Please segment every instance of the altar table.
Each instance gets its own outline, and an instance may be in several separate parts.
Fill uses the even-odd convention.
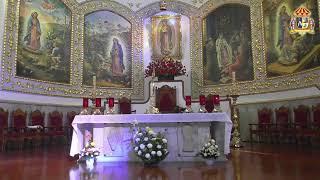
[[[181,114],[134,114],[94,115],[77,115],[72,123],[73,131],[72,141],[70,151],[70,156],[73,156],[79,153],[84,146],[84,133],[86,129],[93,133],[93,139],[97,147],[101,153],[97,161],[136,161],[138,160],[132,151],[131,139],[133,135],[130,127],[132,127],[134,122],[138,122],[138,127],[144,127],[149,126],[156,132],[162,132],[168,140],[168,148],[169,154],[165,160],[166,161],[197,161],[202,159],[196,155],[202,147],[210,138],[210,125],[213,132],[211,133],[218,144],[221,156],[219,160],[225,160],[225,155],[230,154],[230,140],[232,127],[232,123],[229,116],[225,113],[185,113]]]

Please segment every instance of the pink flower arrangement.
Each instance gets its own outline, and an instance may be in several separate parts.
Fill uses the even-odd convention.
[[[171,58],[163,58],[165,59],[153,61],[148,65],[146,70],[145,71],[145,77],[147,77],[152,76],[153,72],[154,71],[155,76],[159,77],[160,76],[178,76],[185,75],[186,73],[186,69],[180,61],[176,61]]]

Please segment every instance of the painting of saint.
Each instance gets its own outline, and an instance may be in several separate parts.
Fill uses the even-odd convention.
[[[267,77],[273,77],[291,74],[320,66],[319,58],[320,46],[319,22],[315,20],[315,34],[296,34],[290,33],[290,25],[291,20],[294,16],[294,12],[297,8],[302,7],[306,8],[310,11],[312,19],[318,19],[317,0],[287,0],[275,2],[274,1],[263,0],[264,26],[265,31],[264,31],[266,50],[265,56],[267,65]],[[298,27],[301,25],[299,20],[296,25]]]
[[[169,25],[167,20],[165,19],[161,21],[159,29],[160,39],[160,43],[161,53],[164,55],[169,55],[173,46],[172,35],[172,29],[170,25]]]
[[[123,63],[123,52],[122,47],[119,43],[117,38],[114,38],[113,40],[113,44],[112,49],[110,53],[112,61],[112,75],[115,76],[121,76],[123,75],[123,71],[125,68],[124,64]]]
[[[16,76],[43,81],[62,83],[70,83],[70,75],[71,37],[71,12],[63,2],[59,0],[33,0],[31,1],[20,1],[19,22],[18,44],[17,49]]]
[[[153,16],[152,19],[152,44],[153,44],[152,48],[153,54],[152,56],[156,59],[161,59],[164,57],[171,57],[177,59],[181,59],[181,37],[180,26],[181,16],[174,16],[165,15],[161,16]]]
[[[232,82],[232,75],[235,71],[237,81],[242,81],[253,80],[253,65],[252,61],[251,38],[250,11],[249,7],[242,5],[232,4],[222,6],[207,15],[207,16],[203,21],[203,40],[204,44],[203,48],[204,82],[205,85],[212,85],[223,84]]]
[[[41,41],[40,43],[41,32],[40,23],[38,19],[38,13],[36,12],[32,12],[31,16],[28,21],[27,31],[27,35],[24,38],[25,42],[26,40],[27,47],[34,51],[35,51],[39,50],[41,45],[40,46]]]
[[[98,87],[108,87],[131,88],[132,82],[132,56],[131,52],[132,46],[132,31],[130,22],[118,14],[104,10],[96,11],[85,15],[85,25],[84,48],[83,80],[83,84],[88,86],[92,85],[92,77],[96,76],[97,80],[96,82]]]

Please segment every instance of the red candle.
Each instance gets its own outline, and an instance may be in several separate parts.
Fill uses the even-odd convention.
[[[114,106],[114,98],[109,98],[108,101],[109,108],[115,107]]]
[[[219,95],[213,95],[213,101],[214,105],[220,105],[220,99]]]
[[[191,96],[186,96],[185,98],[186,102],[186,106],[190,106],[191,104]]]
[[[206,101],[206,99],[205,95],[200,95],[199,97],[200,101],[200,105],[205,105]]]
[[[83,98],[83,108],[88,108],[89,102],[88,98]]]
[[[95,106],[97,107],[101,107],[101,98],[96,98],[95,101]]]

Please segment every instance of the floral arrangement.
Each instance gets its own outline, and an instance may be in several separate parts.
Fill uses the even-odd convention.
[[[208,159],[214,158],[215,159],[219,157],[220,156],[220,152],[219,151],[218,146],[215,141],[216,140],[212,139],[210,140],[205,144],[204,145],[200,151],[200,153],[199,153],[203,158]]]
[[[100,154],[99,150],[95,147],[95,142],[94,144],[93,140],[89,140],[85,147],[80,152],[80,153],[79,157],[78,162],[82,162],[87,160],[90,159],[94,158],[100,155]]]
[[[180,61],[175,61],[174,59],[170,58],[165,58],[161,60],[157,60],[150,62],[150,63],[145,71],[145,77],[153,76],[153,72],[156,77],[163,76],[178,76],[185,75],[186,73],[186,68],[182,64]]]
[[[156,134],[151,128],[147,127],[143,128],[138,128],[138,129],[133,137],[133,146],[134,152],[144,163],[149,164],[155,164],[165,159],[169,152],[168,153],[167,146],[168,148],[167,142],[168,142],[166,138],[165,138],[163,134],[159,133]]]

